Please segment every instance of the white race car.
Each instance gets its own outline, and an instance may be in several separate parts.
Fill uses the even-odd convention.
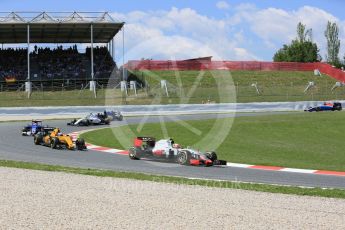
[[[67,123],[67,125],[77,126],[81,126],[98,125],[106,125],[110,124],[111,120],[108,118],[103,116],[103,114],[96,114],[90,113],[90,114],[83,118],[77,119],[72,120],[71,122]]]
[[[214,152],[201,152],[201,151],[189,148],[183,148],[178,144],[174,143],[173,139],[163,139],[156,142],[155,138],[149,137],[137,137],[134,141],[134,146],[129,149],[129,155],[130,159],[139,159],[142,157],[152,157],[156,159],[172,161],[176,162],[183,165],[202,165],[206,166],[219,165],[226,165],[226,161],[220,160],[217,159],[217,154]]]

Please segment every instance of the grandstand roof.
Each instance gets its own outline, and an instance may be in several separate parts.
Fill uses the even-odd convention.
[[[124,22],[117,22],[106,12],[9,12],[0,12],[0,43],[27,43],[27,25],[30,25],[30,43],[91,43],[91,24],[93,27],[93,43],[107,43],[120,31],[124,24]]]

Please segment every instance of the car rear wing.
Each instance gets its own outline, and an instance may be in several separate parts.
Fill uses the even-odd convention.
[[[41,132],[45,133],[46,134],[50,132],[54,131],[55,127],[43,127],[42,129],[41,127]]]
[[[137,147],[141,147],[143,143],[144,142],[149,143],[151,143],[149,144],[154,146],[156,140],[154,139],[156,138],[150,137],[136,137],[134,140],[134,146]]]
[[[42,129],[46,131],[52,131],[57,128],[55,127],[43,127]]]

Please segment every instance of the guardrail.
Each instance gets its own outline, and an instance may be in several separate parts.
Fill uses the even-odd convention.
[[[290,111],[302,111],[307,107],[319,105],[324,102],[312,101],[305,101],[303,102],[276,102],[254,103],[237,103],[215,104],[190,104],[168,105],[135,105],[113,106],[78,106],[56,107],[24,107],[0,108],[0,118],[7,117],[7,118],[16,117],[23,117],[42,118],[46,116],[50,118],[75,117],[83,116],[92,113],[97,113],[102,112],[105,110],[118,110],[122,112],[124,116],[162,115],[196,114],[217,113],[255,112],[267,112]],[[340,101],[341,103],[345,103],[345,101]]]
[[[57,79],[53,78],[51,79],[32,79],[31,81],[33,85],[33,91],[49,91],[70,90],[79,90],[85,87],[92,79],[90,78],[59,78]],[[26,80],[16,80],[12,82],[7,82],[4,80],[0,80],[0,91],[23,91]],[[95,78],[95,80],[99,86],[101,86],[104,88],[108,87],[109,83],[109,78]],[[120,79],[119,81],[111,81],[112,84],[119,84]]]

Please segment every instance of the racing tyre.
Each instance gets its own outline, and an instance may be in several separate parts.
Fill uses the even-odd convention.
[[[182,165],[189,165],[190,161],[191,155],[189,151],[180,151],[177,155],[177,162]]]
[[[76,141],[76,146],[77,150],[82,150],[86,149],[85,142],[86,141],[82,138],[78,138]]]
[[[43,136],[39,134],[36,134],[34,137],[34,144],[37,145],[41,144],[41,143],[43,140]]]
[[[321,110],[321,108],[320,107],[316,107],[316,112],[322,111]]]
[[[208,158],[212,161],[218,160],[217,159],[217,154],[216,153],[212,151],[213,152],[206,152],[206,154],[205,154],[207,158]]]
[[[121,115],[118,117],[118,121],[122,121],[123,119],[123,115]]]
[[[57,148],[57,146],[59,142],[58,138],[54,137],[55,138],[52,138],[50,143],[50,147],[53,149]]]
[[[23,128],[22,131],[22,136],[28,136],[28,134],[30,130],[29,130],[25,128]]]
[[[140,158],[139,153],[138,155],[138,150],[134,147],[133,147],[129,149],[129,153],[127,154],[129,154],[129,158],[133,160],[139,160]]]
[[[107,117],[104,121],[105,124],[108,125],[110,124],[111,120],[108,118]]]

